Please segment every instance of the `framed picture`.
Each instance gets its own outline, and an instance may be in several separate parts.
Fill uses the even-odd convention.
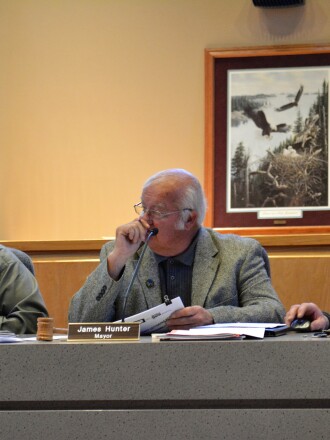
[[[291,228],[295,231],[302,227],[304,231],[330,232],[329,113],[330,46],[308,46],[254,47],[250,48],[205,50],[205,190],[209,205],[206,221],[207,226],[218,228],[251,228],[276,234],[279,229]]]

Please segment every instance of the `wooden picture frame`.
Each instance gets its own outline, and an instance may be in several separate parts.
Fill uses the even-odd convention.
[[[227,208],[228,188],[228,160],[227,139],[229,135],[228,128],[228,96],[232,97],[228,92],[229,76],[233,73],[247,71],[261,73],[270,71],[275,74],[282,70],[301,71],[309,73],[311,69],[330,71],[330,45],[301,45],[297,46],[255,47],[228,49],[205,49],[205,169],[204,186],[208,204],[208,210],[205,221],[206,226],[226,231],[232,231],[244,235],[324,234],[330,238],[330,212],[329,207],[324,205],[320,208],[311,206],[308,211],[303,210],[303,218],[257,218],[256,212],[228,212]],[[255,129],[261,131],[260,127],[255,125]],[[329,186],[327,181],[324,186]]]

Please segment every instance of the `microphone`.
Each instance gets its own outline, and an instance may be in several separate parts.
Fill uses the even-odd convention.
[[[149,241],[153,236],[157,235],[159,231],[158,228],[154,228],[150,230],[146,240],[143,246],[143,248],[138,262],[134,271],[130,282],[125,294],[124,301],[124,303],[122,313],[122,322],[125,322],[125,313],[127,300],[133,285],[135,279],[139,270],[140,265],[142,260]]]

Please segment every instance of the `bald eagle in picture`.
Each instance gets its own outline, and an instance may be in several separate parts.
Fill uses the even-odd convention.
[[[293,102],[288,103],[276,109],[276,110],[280,112],[291,108],[297,106],[298,106],[299,101],[303,92],[303,86],[300,86],[300,87]]]
[[[285,133],[289,131],[292,127],[284,123],[278,124],[275,126],[273,126],[268,122],[264,112],[261,110],[256,111],[254,110],[250,107],[245,107],[244,111],[247,117],[251,118],[254,122],[256,126],[262,130],[262,136],[269,136],[271,132],[281,132]]]

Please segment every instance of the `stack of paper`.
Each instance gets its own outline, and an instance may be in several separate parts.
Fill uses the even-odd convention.
[[[232,340],[241,339],[245,337],[259,338],[260,339],[264,338],[266,329],[270,329],[278,327],[286,327],[282,324],[264,323],[226,323],[222,324],[216,324],[205,326],[196,327],[189,330],[173,330],[170,332],[164,334],[152,335],[154,340],[211,340],[215,339]]]
[[[174,330],[170,332],[163,334],[152,334],[152,338],[154,341],[159,340],[241,340],[246,336],[238,334],[222,332],[221,333],[217,331],[213,332],[205,332],[201,330],[200,331],[192,330]]]
[[[17,337],[17,335],[11,332],[5,330],[1,330],[3,331],[0,331],[0,343],[17,342],[21,340]]]

